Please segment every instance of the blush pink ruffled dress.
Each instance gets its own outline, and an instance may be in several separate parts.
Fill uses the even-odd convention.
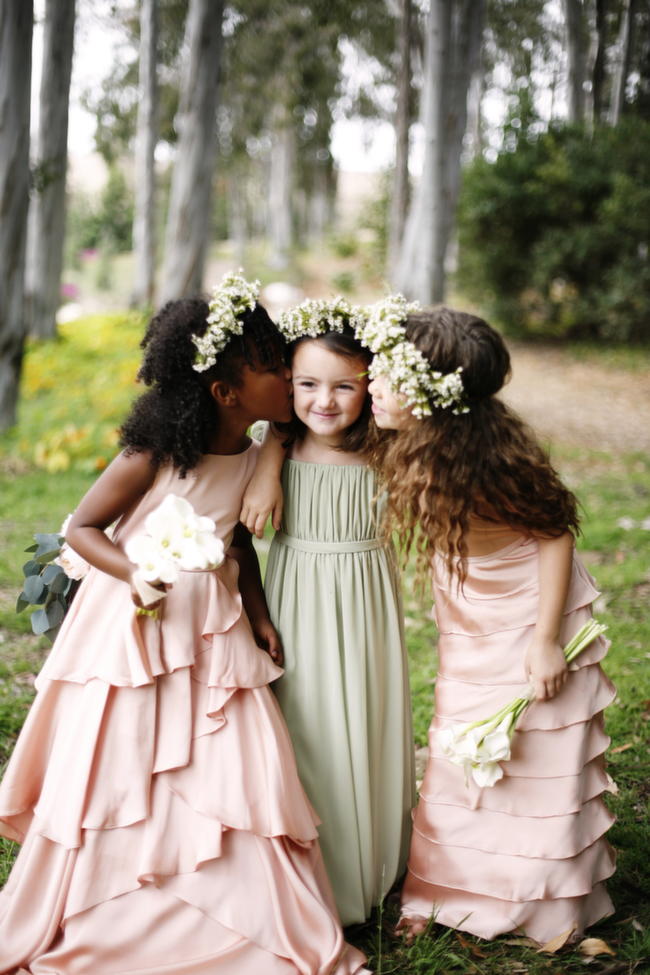
[[[600,798],[608,783],[603,754],[609,742],[603,728],[602,710],[614,697],[614,688],[599,666],[609,644],[600,637],[578,657],[562,691],[550,701],[531,703],[514,734],[511,760],[503,764],[504,776],[494,787],[479,788],[472,780],[466,785],[463,769],[444,758],[436,736],[437,729],[485,718],[523,692],[527,682],[524,672],[524,652],[536,621],[538,598],[538,546],[532,538],[522,538],[493,554],[470,558],[463,595],[450,580],[441,559],[434,560],[435,613],[439,630],[439,668],[435,697],[435,715],[429,730],[429,759],[416,812],[406,880],[402,897],[402,914],[407,918],[435,917],[436,922],[488,939],[515,930],[543,943],[575,926],[576,934],[614,910],[603,883],[614,871],[614,855],[604,835],[614,819]],[[563,646],[591,616],[591,603],[599,593],[576,556],[561,636]]]
[[[292,975],[345,975],[365,971],[363,956],[344,941],[317,842],[316,818],[299,782],[290,740],[269,684],[282,673],[256,644],[240,599],[237,564],[230,558],[215,572],[185,572],[166,596],[160,620],[135,615],[128,586],[94,568],[84,580],[37,682],[38,693],[0,788],[0,833],[23,844],[0,901],[0,973],[21,965],[36,975]],[[257,452],[253,445],[237,456],[207,456],[183,480],[169,467],[161,469],[150,492],[121,521],[114,537],[119,546],[143,528],[144,517],[170,492],[188,498],[198,512],[215,519],[218,534],[228,542],[239,514],[242,493],[254,469]]]

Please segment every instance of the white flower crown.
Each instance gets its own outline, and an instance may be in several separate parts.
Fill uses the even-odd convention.
[[[307,299],[297,306],[280,314],[276,324],[288,343],[307,336],[314,338],[332,331],[342,332],[346,325],[350,326],[358,338],[358,331],[367,323],[363,307],[353,305],[340,295],[332,299]]]
[[[464,391],[460,367],[451,373],[445,374],[432,369],[429,362],[416,346],[406,338],[404,323],[408,314],[422,310],[418,302],[410,303],[400,294],[391,295],[366,309],[366,322],[357,332],[358,340],[373,352],[374,356],[369,369],[370,378],[385,376],[393,392],[403,398],[406,404],[412,408],[413,415],[419,418],[432,415],[432,405],[438,408],[450,408],[456,414],[469,412],[469,408],[464,402]]]
[[[199,373],[205,371],[215,364],[217,356],[225,347],[232,335],[241,335],[243,331],[243,324],[239,317],[247,310],[253,310],[259,297],[260,284],[258,280],[250,282],[245,279],[240,268],[239,272],[230,272],[224,275],[220,284],[214,287],[209,302],[208,328],[202,336],[192,336],[192,340],[197,350],[192,368]]]

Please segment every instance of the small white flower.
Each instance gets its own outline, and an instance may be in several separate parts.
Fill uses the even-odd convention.
[[[239,317],[247,310],[253,310],[259,297],[260,281],[248,282],[240,269],[239,273],[231,272],[223,276],[220,285],[214,287],[209,304],[208,327],[202,336],[193,336],[192,340],[197,350],[193,367],[195,371],[202,372],[214,365],[218,354],[223,350],[232,336],[243,334],[243,325]]]
[[[492,762],[486,762],[473,766],[471,771],[472,777],[477,785],[482,788],[494,786],[503,776],[503,770],[497,761]]]
[[[352,304],[340,295],[332,299],[307,299],[295,307],[281,314],[278,319],[277,326],[289,343],[303,337],[317,337],[331,331],[342,332],[347,325],[357,333],[365,324],[364,308]]]

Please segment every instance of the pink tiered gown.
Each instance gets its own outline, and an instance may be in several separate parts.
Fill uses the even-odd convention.
[[[269,683],[282,673],[256,645],[237,590],[238,564],[228,558],[216,572],[184,572],[165,598],[160,621],[135,615],[128,586],[93,568],[84,580],[37,682],[38,693],[0,788],[0,833],[24,844],[0,900],[0,973],[22,965],[35,975],[262,975],[349,975],[363,971],[363,956],[344,942],[318,847],[315,815],[300,785],[289,738]],[[242,493],[254,468],[257,451],[254,445],[240,455],[207,457],[183,480],[170,468],[162,468],[150,492],[121,520],[114,538],[119,546],[142,529],[145,516],[170,492],[187,497],[199,513],[212,517],[226,543],[237,521]]]
[[[534,539],[522,538],[490,555],[470,558],[463,594],[459,594],[440,558],[434,561],[435,614],[439,631],[439,668],[435,697],[435,715],[429,730],[429,759],[415,815],[407,878],[402,894],[402,913],[407,919],[434,916],[437,922],[487,939],[517,930],[543,944],[574,926],[577,933],[614,910],[602,882],[614,872],[614,855],[604,835],[614,819],[600,798],[608,784],[603,755],[609,741],[603,729],[602,709],[614,698],[614,689],[598,664],[609,644],[600,637],[578,657],[562,691],[550,701],[531,703],[514,734],[511,760],[503,763],[504,777],[494,787],[479,788],[472,780],[466,785],[463,769],[444,758],[435,734],[439,728],[486,718],[525,690],[524,653],[536,620],[538,597],[538,547]],[[575,555],[561,638],[563,646],[591,616],[591,602],[598,594],[586,570]]]

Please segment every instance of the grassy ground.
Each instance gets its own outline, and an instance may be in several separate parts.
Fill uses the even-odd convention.
[[[587,566],[597,578],[602,594],[596,616],[608,624],[613,646],[605,668],[618,687],[618,697],[607,713],[607,729],[612,739],[609,769],[619,789],[606,800],[618,818],[610,837],[618,852],[618,871],[609,885],[617,914],[589,932],[611,952],[587,957],[573,947],[545,953],[518,936],[487,943],[435,926],[409,946],[392,934],[398,908],[393,894],[367,924],[348,930],[348,938],[366,950],[374,970],[382,975],[434,975],[440,973],[547,975],[584,972],[615,973],[650,972],[650,888],[648,819],[650,711],[650,624],[648,620],[650,545],[650,456],[589,450],[556,442],[554,459],[584,505],[584,535],[579,543]],[[18,428],[0,442],[0,767],[7,759],[33,695],[33,680],[47,651],[47,643],[31,636],[28,615],[16,615],[13,609],[32,532],[55,530],[115,450],[115,428],[135,390],[132,383],[142,322],[134,315],[98,316],[66,327],[58,343],[30,348],[26,361],[25,392]],[[435,678],[435,628],[428,615],[429,605],[407,594],[406,621],[411,668],[416,745],[425,745]],[[4,880],[16,851],[12,844],[0,845],[0,883]],[[617,354],[617,367],[626,368],[626,355]]]

